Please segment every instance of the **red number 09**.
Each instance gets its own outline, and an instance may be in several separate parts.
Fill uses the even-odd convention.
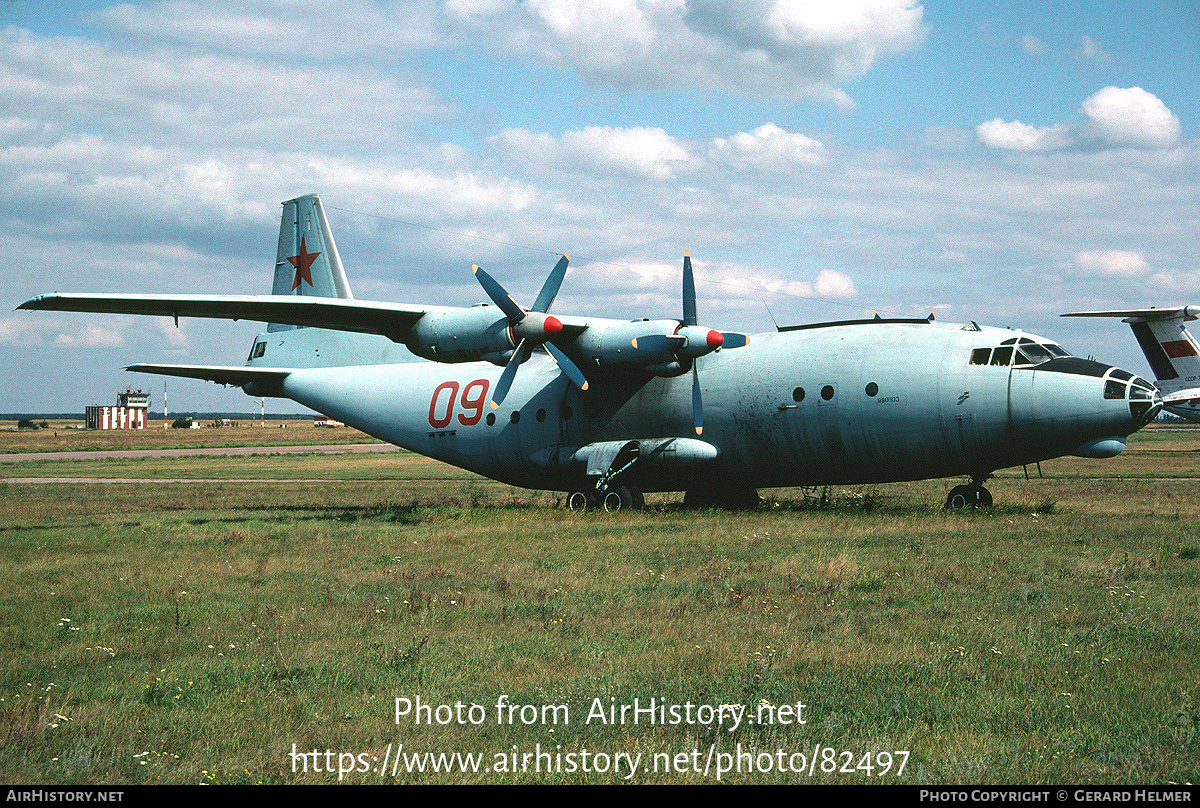
[[[458,415],[458,419],[465,427],[477,424],[482,418],[490,384],[487,379],[478,379],[470,382],[461,388],[463,394],[459,397],[460,385],[457,381],[446,381],[435,389],[432,395],[428,415],[428,420],[431,426],[437,429],[442,429],[450,425],[454,417],[455,399],[459,398],[459,402],[464,412]]]

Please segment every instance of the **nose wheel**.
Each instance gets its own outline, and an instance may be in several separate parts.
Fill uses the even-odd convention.
[[[974,483],[956,486],[950,491],[945,503],[944,508],[948,510],[963,510],[969,508],[991,507],[993,503],[991,494],[981,483]]]

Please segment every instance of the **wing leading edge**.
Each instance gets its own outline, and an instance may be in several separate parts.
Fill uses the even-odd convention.
[[[333,298],[244,295],[207,296],[195,295],[76,294],[50,294],[36,297],[22,303],[18,309],[164,316],[243,320],[383,335],[395,342],[405,342],[413,324],[425,314],[447,310],[441,307],[419,307],[408,305]]]

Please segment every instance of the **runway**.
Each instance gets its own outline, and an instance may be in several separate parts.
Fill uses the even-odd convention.
[[[292,445],[236,447],[156,449],[13,453],[0,454],[0,463],[14,463],[44,460],[128,459],[165,457],[311,453],[326,454],[369,452],[390,452],[399,451],[398,447],[382,443],[358,444]]]

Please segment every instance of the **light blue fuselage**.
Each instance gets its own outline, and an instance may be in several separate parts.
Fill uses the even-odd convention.
[[[724,483],[746,488],[874,483],[968,475],[981,479],[994,470],[1072,454],[1111,457],[1146,420],[1146,409],[1132,403],[1131,374],[1088,360],[1064,356],[1028,366],[973,362],[981,350],[1015,342],[1049,342],[1018,331],[922,321],[864,321],[753,335],[747,346],[698,358],[705,410],[703,435],[693,429],[691,374],[668,378],[614,373],[598,376],[589,393],[571,385],[548,355],[536,354],[522,367],[504,404],[493,411],[487,395],[503,369],[486,361],[453,364],[419,361],[386,339],[309,328],[260,335],[268,344],[250,366],[296,367],[282,383],[282,395],[396,445],[519,487],[568,491],[580,483],[584,470],[567,460],[575,449],[600,442],[676,438],[698,439],[716,448],[716,460],[680,456],[678,461],[643,465],[635,479],[644,491],[677,490]]]

